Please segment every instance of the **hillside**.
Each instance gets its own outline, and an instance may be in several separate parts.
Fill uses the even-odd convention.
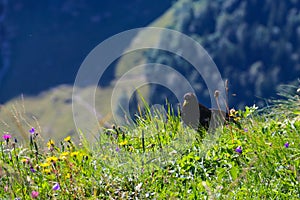
[[[78,140],[78,134],[75,127],[72,109],[72,95],[73,87],[66,85],[62,85],[47,91],[35,97],[24,96],[23,98],[17,98],[0,107],[0,130],[12,133],[20,133],[17,135],[23,139],[27,139],[28,138],[23,136],[26,135],[31,127],[37,127],[42,136],[45,140],[52,139],[57,141],[62,139],[68,135],[72,135],[75,140]],[[111,126],[105,123],[112,122],[110,105],[105,104],[101,102],[110,102],[111,89],[98,89],[95,95],[96,99],[96,108],[98,115],[98,119],[102,126]],[[86,113],[87,115],[92,112],[90,106],[85,104],[85,102],[78,99],[74,100],[82,105],[84,110],[82,113]],[[85,95],[90,92],[89,87],[81,91],[81,96],[83,99]],[[90,131],[92,132],[96,131],[97,127],[91,127]]]
[[[196,40],[205,48],[216,64],[224,80],[228,79],[230,84],[229,87],[231,94],[235,94],[235,96],[230,96],[229,104],[236,107],[243,107],[244,105],[256,103],[261,106],[267,104],[266,100],[276,96],[276,86],[282,83],[291,83],[296,81],[300,74],[299,61],[299,47],[300,5],[298,1],[245,1],[237,0],[215,1],[203,0],[199,1],[187,0],[180,0],[175,4],[161,17],[149,26],[155,26],[168,28],[179,31],[186,34]],[[123,57],[119,63],[117,69],[117,75],[121,76],[123,72],[139,64],[154,62],[168,65],[178,71],[188,79],[195,89],[199,99],[205,104],[209,106],[210,99],[207,96],[207,88],[200,74],[194,73],[192,66],[183,60],[171,54],[158,50],[145,50],[138,51]],[[154,84],[150,90],[150,97],[149,101],[155,103],[164,101],[164,97],[168,96],[171,102],[176,103],[177,100],[172,97],[170,92]],[[183,44],[171,38],[161,36],[161,43],[170,43],[170,45],[177,45],[179,51]],[[161,75],[159,71],[149,69],[145,74],[151,74],[151,76]],[[166,74],[165,79],[170,78]]]

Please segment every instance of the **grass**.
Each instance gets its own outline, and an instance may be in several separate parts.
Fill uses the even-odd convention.
[[[14,134],[20,142],[23,137],[22,132],[28,133],[27,129],[33,126],[40,130],[38,131],[43,133],[43,138],[47,140],[51,138],[57,141],[61,140],[68,135],[72,135],[73,137],[77,137],[72,110],[72,94],[73,86],[61,85],[61,86],[50,89],[34,97],[26,96],[23,98],[16,98],[8,102],[4,106],[0,105],[0,130],[4,130]],[[110,98],[114,87],[112,85],[105,88],[97,88],[95,98],[96,110],[103,115],[103,117],[107,116],[110,112]],[[81,91],[81,96],[85,96],[90,92],[90,88],[86,88]],[[14,117],[19,119],[19,123],[15,123]],[[28,141],[28,136],[25,137]]]
[[[285,93],[283,100],[277,100],[267,108],[259,109],[255,106],[246,107],[244,111],[239,111],[239,126],[233,123],[227,124],[217,129],[213,135],[208,135],[203,131],[197,132],[183,125],[179,117],[174,115],[170,108],[165,116],[158,112],[151,112],[146,106],[146,113],[138,118],[135,126],[117,127],[101,130],[99,138],[95,144],[90,144],[83,136],[80,143],[75,143],[72,137],[68,137],[57,143],[51,140],[46,143],[42,140],[43,133],[39,133],[35,130],[27,133],[29,139],[27,143],[19,143],[13,133],[2,133],[0,145],[0,196],[5,199],[33,199],[143,199],[298,199],[300,195],[300,99],[299,94],[295,93],[296,87],[287,86],[294,93]]]

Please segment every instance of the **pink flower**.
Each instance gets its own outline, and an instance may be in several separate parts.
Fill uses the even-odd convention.
[[[11,135],[9,134],[4,134],[3,137],[4,140],[8,141],[11,137]]]
[[[5,185],[4,187],[4,191],[7,192],[9,188],[8,185]]]
[[[32,191],[31,196],[33,198],[37,198],[39,194],[39,192],[37,191]]]

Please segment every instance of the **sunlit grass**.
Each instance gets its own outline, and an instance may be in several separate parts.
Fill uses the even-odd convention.
[[[141,199],[168,199],[172,198],[193,199],[298,199],[300,192],[300,117],[299,94],[295,93],[291,96],[285,95],[285,100],[279,100],[268,108],[260,109],[254,106],[246,107],[244,111],[239,111],[239,126],[233,123],[226,124],[217,130],[214,136],[208,135],[204,132],[197,132],[183,125],[179,117],[174,115],[171,108],[166,114],[156,113],[146,109],[144,115],[138,117],[135,125],[122,127],[114,126],[110,129],[103,129],[99,134],[99,141],[95,144],[90,144],[85,137],[78,144],[69,136],[58,142],[53,140],[42,141],[42,133],[38,133],[34,128],[27,131],[28,143],[20,143],[14,133],[2,132],[0,146],[0,197],[6,199],[101,199],[105,198],[120,199],[136,198]]]

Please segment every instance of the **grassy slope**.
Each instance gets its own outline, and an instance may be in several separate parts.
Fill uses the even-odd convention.
[[[134,67],[139,66],[137,65],[145,64],[146,62],[144,55],[145,51],[141,50],[137,51],[135,51],[131,53],[125,55],[121,57],[116,67],[116,77],[117,79]],[[167,27],[170,23],[172,21],[172,17],[174,12],[174,10],[171,6],[171,8],[167,10],[164,14],[148,26],[149,27]],[[139,87],[140,91],[145,99],[148,99],[148,91],[149,87],[145,86],[141,88],[140,89]],[[159,38],[155,37],[151,38],[147,37],[147,41],[151,42],[152,39],[155,43],[155,41],[159,41]],[[144,38],[143,37],[143,32],[140,32],[140,37]],[[143,76],[143,73],[140,73],[139,76]],[[133,78],[132,81],[135,81],[135,78]]]
[[[241,129],[234,124],[229,124],[217,130],[214,135],[216,140],[202,132],[198,133],[182,125],[179,118],[169,113],[167,122],[161,114],[147,115],[140,119],[135,127],[125,127],[103,131],[98,145],[93,146],[88,141],[82,140],[80,147],[67,139],[61,143],[51,144],[49,150],[43,151],[39,150],[40,155],[36,158],[35,153],[38,149],[34,146],[39,144],[40,137],[34,139],[32,145],[21,147],[17,144],[12,145],[12,141],[0,143],[0,158],[1,168],[0,196],[12,199],[16,197],[28,198],[33,191],[38,191],[40,199],[55,197],[59,199],[71,198],[94,199],[110,198],[117,199],[127,199],[136,197],[140,199],[245,199],[298,199],[300,192],[300,136],[300,96],[293,94],[288,96],[288,100],[279,101],[271,107],[258,110],[254,107],[246,107],[245,111],[239,111]],[[60,183],[60,190],[53,190],[55,183]],[[242,152],[236,152],[236,147],[241,147]]]
[[[15,98],[0,108],[0,127],[1,131],[13,133],[28,133],[29,127],[41,127],[39,131],[43,134],[43,137],[47,140],[50,138],[59,140],[63,138],[67,135],[71,135],[76,134],[74,125],[72,109],[72,87],[67,85],[61,85],[61,86],[51,89],[42,93],[36,97]],[[110,107],[105,102],[110,102],[110,98],[112,90],[112,86],[105,89],[98,88],[96,95],[96,108],[97,112],[101,113],[104,117],[110,113]],[[89,89],[82,91],[82,96],[86,95]],[[18,123],[16,117],[18,118],[22,126],[18,126]],[[105,119],[108,121],[111,119]]]
[[[116,68],[116,76],[118,77],[122,75],[126,72],[130,70],[131,68],[140,64],[143,64],[147,61],[144,60],[143,51],[140,50],[140,51],[135,52],[128,55],[123,56],[118,63],[118,64]],[[174,14],[174,10],[172,7],[168,10],[160,17],[148,26],[151,27],[166,27],[171,23],[173,14]],[[152,38],[147,38],[147,40],[150,40]],[[157,40],[157,38],[154,38],[154,40]],[[144,33],[139,33],[142,34]]]

